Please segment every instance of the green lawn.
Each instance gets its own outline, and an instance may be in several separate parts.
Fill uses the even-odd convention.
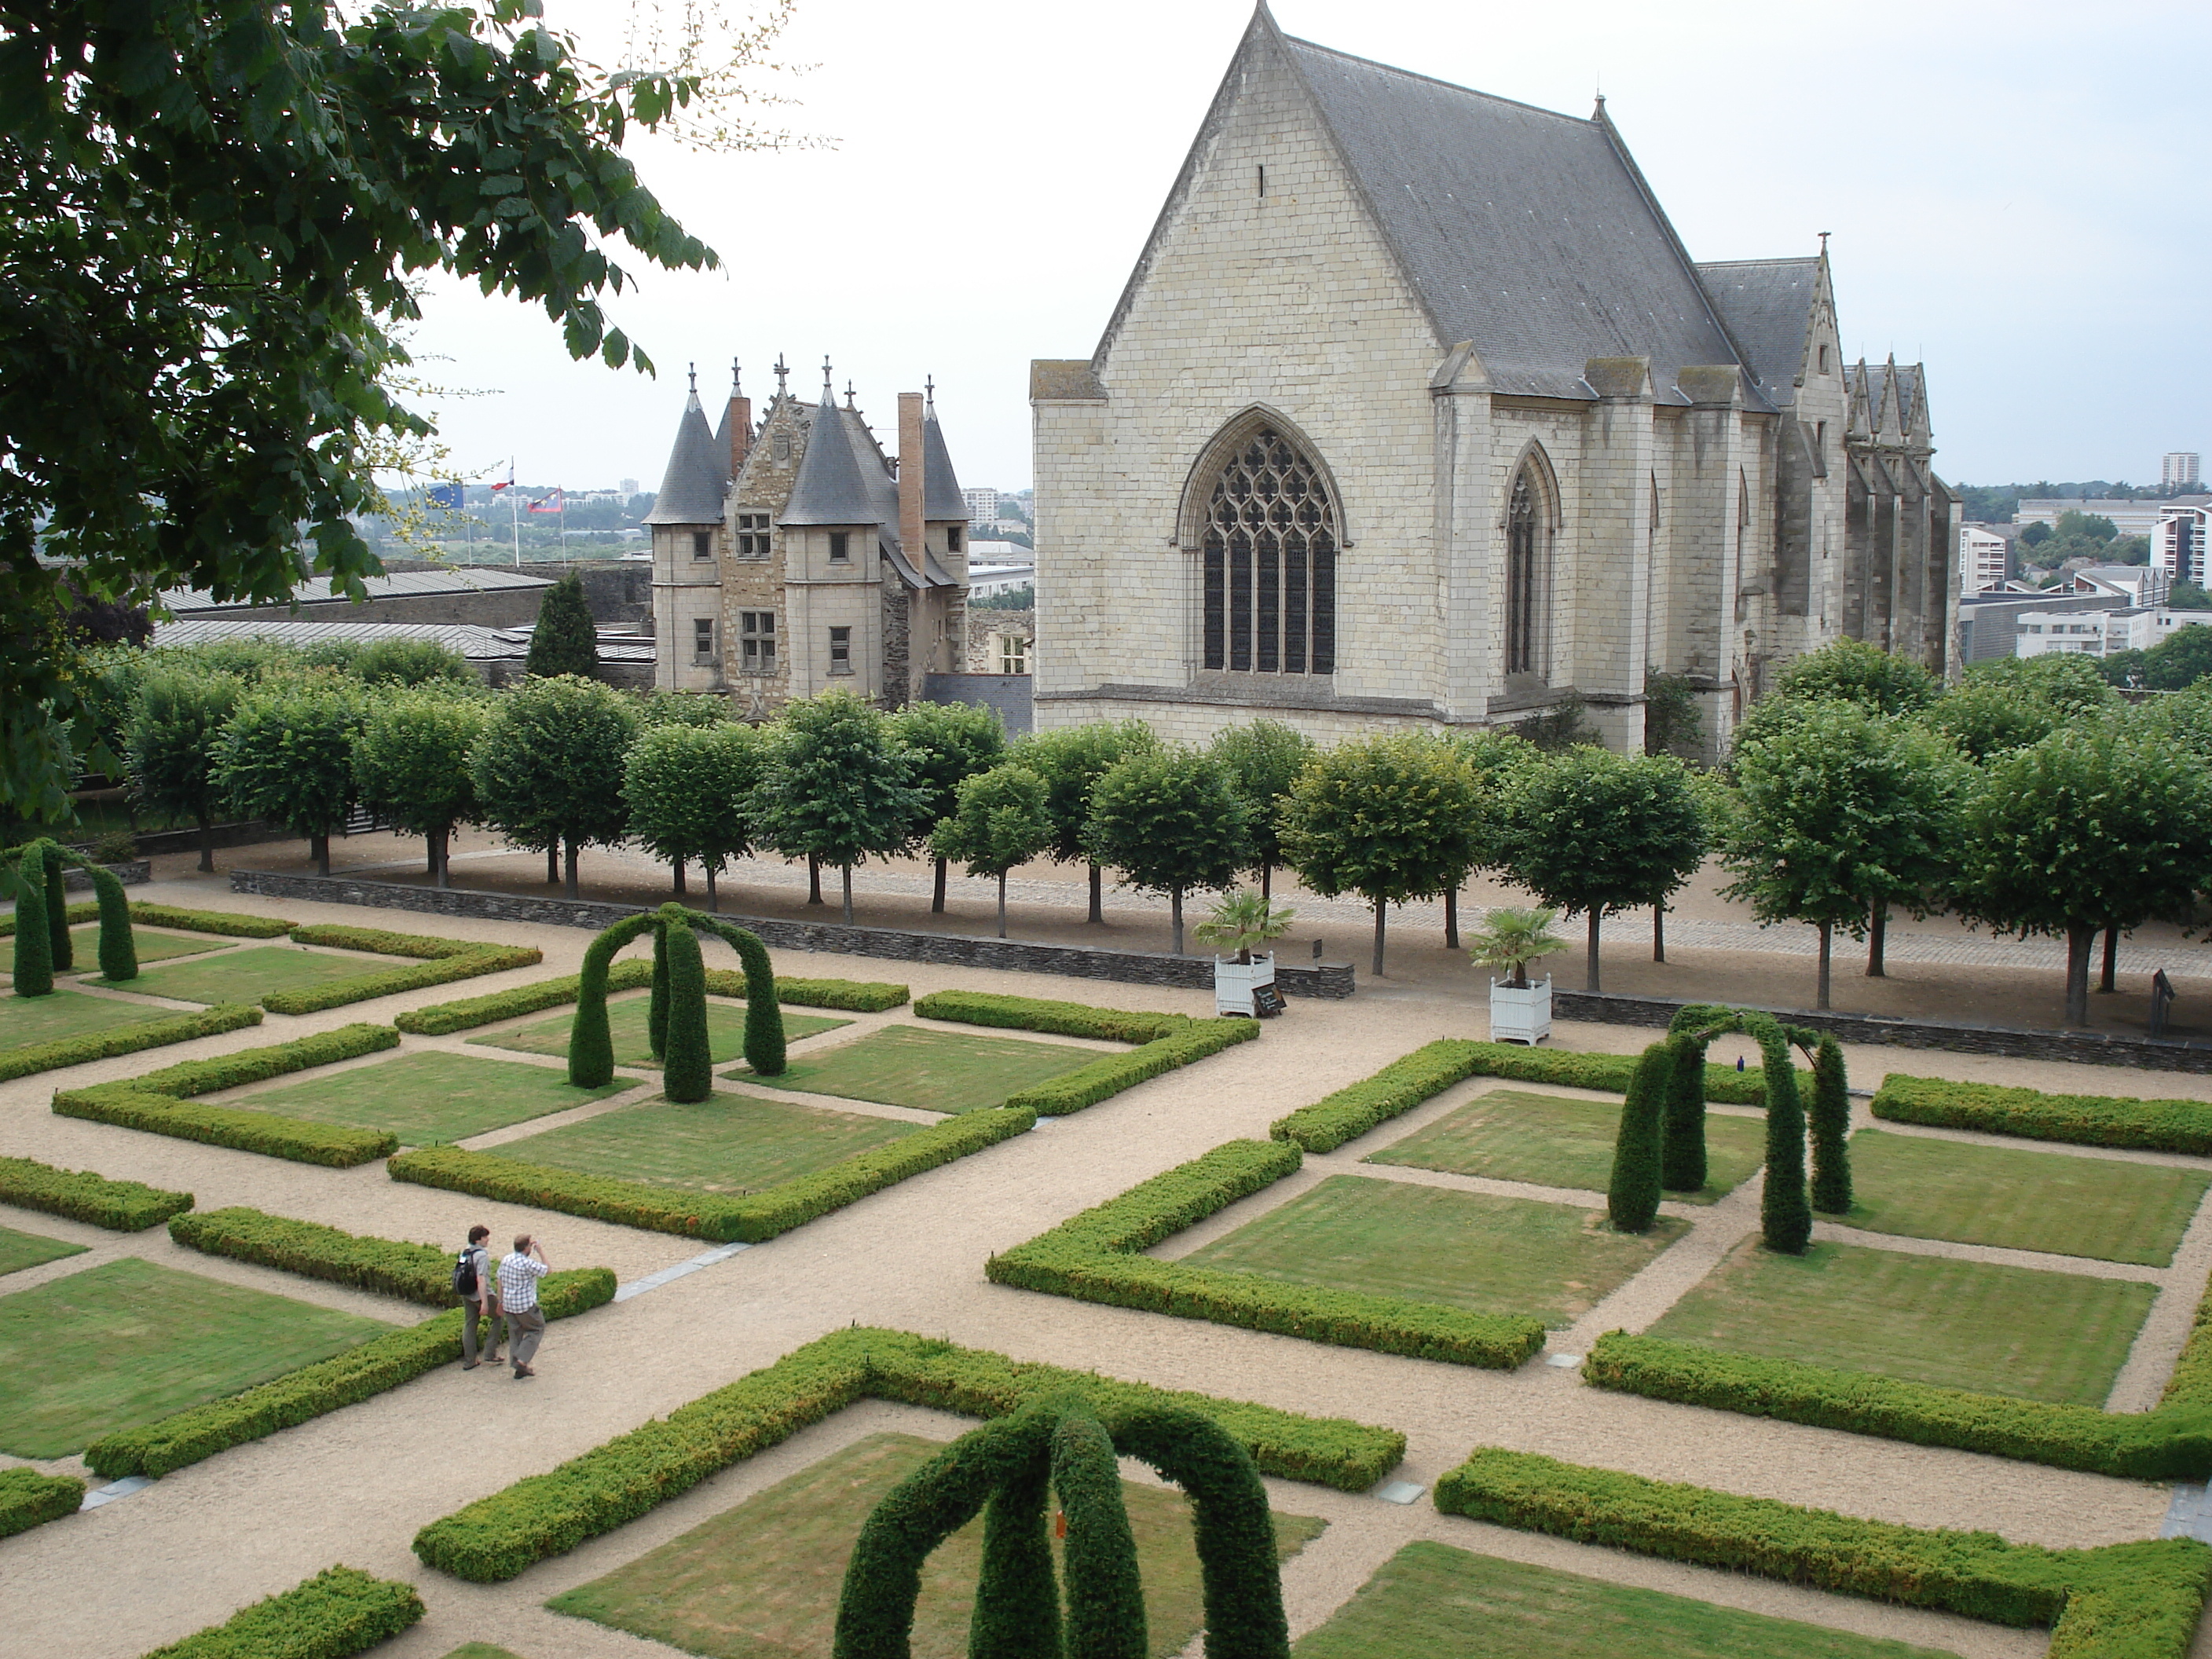
[[[1556,1328],[1569,1325],[1686,1231],[1689,1224],[1664,1217],[1644,1237],[1615,1233],[1601,1212],[1571,1206],[1469,1193],[1359,1176],[1335,1176],[1182,1260],[1188,1265],[1244,1272],[1291,1283],[1403,1297],[1482,1312],[1537,1316]]]
[[[1608,1186],[1622,1103],[1501,1089],[1483,1095],[1364,1161],[1604,1193]],[[1686,1202],[1710,1205],[1741,1182],[1764,1162],[1764,1121],[1709,1112],[1706,1121],[1709,1183],[1699,1194],[1668,1194]]]
[[[720,1091],[703,1103],[680,1104],[658,1098],[501,1146],[499,1154],[608,1177],[712,1192],[733,1193],[758,1190],[824,1168],[914,1132],[914,1124]]]
[[[952,1114],[996,1106],[1014,1092],[1071,1072],[1101,1057],[1099,1053],[1055,1043],[893,1025],[824,1053],[819,1059],[794,1062],[780,1076],[764,1079],[732,1072],[750,1083]]]
[[[118,988],[180,1000],[208,1004],[253,1002],[270,992],[301,988],[368,975],[380,969],[404,965],[408,959],[366,952],[323,953],[296,946],[270,944],[250,947],[201,961],[180,963],[146,971]],[[87,983],[106,984],[105,981],[92,977]]]
[[[0,1276],[86,1251],[87,1247],[0,1226]]]
[[[227,1103],[235,1107],[314,1121],[390,1131],[405,1146],[420,1146],[459,1140],[637,1088],[635,1081],[619,1078],[593,1089],[570,1085],[562,1069],[532,1064],[425,1050],[257,1091]]]
[[[2212,1182],[2203,1171],[1910,1136],[1868,1129],[1850,1141],[1856,1202],[1848,1224],[1875,1231],[2090,1257],[2165,1267]]]
[[[132,931],[135,957],[142,965],[153,961],[204,953],[225,948],[239,942],[233,938],[158,932],[135,923]],[[98,947],[99,929],[96,924],[86,924],[71,929],[76,970],[96,975],[99,967]]]
[[[97,1437],[233,1394],[391,1331],[391,1325],[126,1258],[0,1297],[0,1451],[24,1458],[51,1459],[75,1454]]]
[[[64,988],[58,988],[52,994],[37,998],[0,994],[0,1048],[39,1043],[156,1020],[176,1018],[180,1011],[78,994]]]
[[[886,1433],[860,1440],[617,1571],[548,1601],[548,1607],[717,1659],[787,1659],[828,1653],[846,1563],[866,1516],[896,1484],[942,1449],[941,1445],[908,1435]],[[1179,1492],[1123,1482],[1123,1495],[1138,1547],[1152,1659],[1178,1654],[1201,1627],[1202,1601],[1188,1504]],[[966,1659],[968,1631],[981,1556],[980,1517],[938,1547],[924,1566],[910,1649],[915,1659]],[[1289,1559],[1324,1528],[1318,1519],[1279,1514],[1274,1516],[1279,1559]]]
[[[1814,1243],[1802,1258],[1768,1253],[1749,1239],[1650,1328],[1650,1335],[1707,1344],[1729,1351],[1890,1376],[1936,1385],[2101,1408],[2154,1297],[2154,1285],[1832,1243]]]
[[[651,1055],[648,1035],[649,995],[641,994],[610,1002],[608,1012],[617,1064],[650,1069],[658,1066]],[[568,1054],[574,1010],[519,1028],[467,1039],[471,1043],[563,1057]],[[714,1063],[720,1064],[742,1058],[745,1004],[712,997],[708,1001],[708,1030]],[[787,1008],[782,1016],[787,1042],[851,1024],[849,1020],[794,1013]]]
[[[1480,1555],[1436,1542],[1417,1541],[1401,1547],[1343,1608],[1295,1644],[1297,1659],[1617,1659],[1628,1655],[1665,1655],[1669,1659],[1953,1659],[1939,1651],[1721,1607],[1692,1599]]]

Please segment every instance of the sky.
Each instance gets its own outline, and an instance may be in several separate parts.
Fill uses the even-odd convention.
[[[2205,195],[2212,131],[2196,88],[2212,47],[2212,5],[1873,0],[1858,7],[1560,0],[1539,7],[1406,0],[1280,0],[1275,16],[1288,33],[1494,94],[1583,115],[1601,87],[1608,110],[1696,259],[1810,254],[1828,231],[1845,354],[1926,362],[1939,472],[1954,483],[2101,478],[2154,483],[2165,450],[2212,451],[2212,216]],[[896,430],[896,395],[931,379],[961,481],[1016,490],[1030,483],[1028,361],[1090,355],[1251,14],[1239,0],[1123,0],[1107,9],[980,0],[801,0],[772,57],[802,71],[760,75],[757,88],[797,100],[763,117],[817,143],[771,151],[703,154],[648,135],[627,146],[647,187],[724,261],[717,271],[668,273],[623,258],[641,283],[607,309],[655,362],[659,378],[571,362],[544,312],[436,280],[411,343],[428,380],[465,393],[434,409],[457,470],[577,489],[659,482],[694,360],[708,405],[726,394],[732,356],[757,401],[781,353],[796,391],[818,391],[823,356],[886,439]],[[547,18],[615,59],[624,0],[546,0]]]

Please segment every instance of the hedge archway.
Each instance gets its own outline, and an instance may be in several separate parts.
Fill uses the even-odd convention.
[[[586,951],[581,969],[568,1054],[568,1080],[577,1086],[597,1087],[613,1079],[614,1058],[606,1003],[609,973],[615,954],[650,930],[654,937],[648,1036],[652,1056],[663,1063],[665,1089],[671,1099],[695,1103],[711,1093],[711,1052],[707,1034],[704,969],[698,939],[709,933],[730,945],[738,956],[746,981],[745,1059],[757,1075],[776,1076],[786,1069],[786,1040],[769,952],[755,934],[725,921],[672,902],[614,924],[597,936]]]
[[[72,865],[90,873],[99,908],[98,959],[104,979],[118,982],[135,979],[138,973],[127,896],[114,872],[70,852],[44,836],[17,848],[15,856],[18,890],[11,990],[15,996],[33,997],[52,993],[54,974],[74,968],[74,948],[70,932],[64,871]]]

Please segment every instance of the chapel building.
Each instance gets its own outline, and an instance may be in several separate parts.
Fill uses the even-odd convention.
[[[1936,477],[1922,368],[1842,362],[1828,255],[1696,264],[1679,240],[1602,105],[1582,120],[1385,66],[1281,34],[1263,4],[1255,15],[1094,355],[1034,363],[1038,726],[1134,716],[1185,740],[1264,714],[1328,739],[1358,732],[1509,724],[1577,694],[1610,746],[1641,747],[1647,675],[1686,676],[1698,698],[1708,756],[1723,750],[1736,718],[1790,658],[1843,636],[1864,639],[1954,673],[1960,498]]]
[[[651,530],[657,687],[729,696],[739,718],[766,720],[787,702],[840,686],[891,709],[921,697],[925,677],[964,668],[967,511],[929,393],[900,394],[898,459],[887,456],[848,392],[840,408],[825,364],[823,392],[815,403],[790,393],[780,363],[777,392],[757,423],[736,375],[717,430],[710,430],[694,383],[653,509],[646,520]]]

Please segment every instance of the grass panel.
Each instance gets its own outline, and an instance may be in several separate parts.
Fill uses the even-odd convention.
[[[1597,1192],[1607,1190],[1622,1103],[1503,1089],[1483,1094],[1433,1123],[1368,1157],[1364,1161]],[[1668,1193],[1668,1197],[1694,1204],[1711,1204],[1758,1169],[1764,1158],[1764,1121],[1709,1112],[1706,1121],[1709,1183],[1699,1194]]]
[[[230,951],[215,957],[149,969],[116,988],[179,1000],[204,1003],[254,1002],[271,992],[304,988],[407,964],[404,958],[362,952],[325,953],[291,945],[265,945]],[[93,976],[84,982],[104,986],[107,981]]]
[[[82,995],[58,986],[52,994],[37,998],[0,994],[0,1048],[40,1043],[176,1017],[179,1011]]]
[[[885,1433],[860,1441],[599,1579],[552,1598],[547,1607],[715,1659],[780,1659],[828,1652],[845,1565],[867,1514],[897,1483],[944,1449],[940,1444],[906,1434]],[[1179,1654],[1200,1628],[1203,1605],[1188,1504],[1177,1492],[1124,1481],[1121,1491],[1138,1547],[1152,1659]],[[911,1647],[915,1659],[964,1659],[982,1548],[980,1517],[939,1547],[923,1568]],[[1323,1530],[1318,1519],[1279,1514],[1274,1516],[1279,1559],[1288,1559]]]
[[[1624,1655],[1664,1654],[1670,1659],[1948,1659],[1940,1651],[1717,1606],[1700,1601],[1488,1557],[1431,1541],[1404,1546],[1332,1619],[1296,1644],[1297,1659],[1399,1659],[1415,1653],[1430,1659],[1615,1659]]]
[[[726,1073],[758,1085],[952,1114],[997,1106],[1018,1091],[1073,1072],[1100,1058],[1098,1052],[1050,1042],[893,1025],[827,1052],[816,1060],[797,1061],[775,1078],[754,1078],[750,1073]]]
[[[132,928],[133,948],[137,959],[142,965],[154,961],[204,953],[222,949],[237,942],[229,939],[155,932],[139,924]],[[76,969],[97,975],[99,927],[95,925],[77,927],[70,929]]]
[[[608,1014],[617,1065],[656,1069],[648,1037],[649,997],[640,995],[610,1001]],[[566,1058],[574,1016],[573,1011],[522,1027],[468,1039],[471,1043]],[[742,1058],[745,1004],[711,997],[707,1003],[712,1063],[721,1064]],[[849,1020],[794,1013],[783,1010],[783,1023],[787,1043],[850,1024]]]
[[[1351,1176],[1334,1176],[1223,1237],[1180,1259],[1186,1265],[1248,1273],[1290,1283],[1409,1297],[1488,1314],[1516,1314],[1540,1318],[1554,1328],[1568,1325],[1644,1267],[1689,1227],[1686,1222],[1664,1218],[1644,1237],[1614,1233],[1600,1211]]]
[[[104,1433],[149,1422],[313,1364],[395,1328],[378,1322],[125,1258],[0,1297],[0,1450],[21,1458],[48,1459],[72,1455]]]
[[[270,1112],[285,1116],[381,1130],[396,1135],[403,1146],[430,1146],[460,1139],[592,1102],[639,1086],[631,1079],[617,1079],[595,1088],[575,1088],[557,1068],[434,1051],[416,1051],[397,1058],[258,1091],[226,1103],[236,1109]]]
[[[42,1236],[29,1234],[0,1226],[0,1276],[84,1252],[87,1247]]]
[[[1699,1343],[1741,1353],[1869,1372],[1951,1388],[2101,1408],[2154,1297],[2151,1285],[1817,1242],[1800,1258],[1767,1252],[1748,1239],[1649,1330],[1650,1336]]]
[[[1854,1136],[1850,1145],[1856,1201],[1847,1223],[1869,1231],[2095,1258],[2154,1267],[2166,1267],[2212,1181],[2203,1171],[1943,1140],[1868,1129]]]
[[[915,1132],[915,1124],[720,1091],[703,1103],[676,1103],[659,1098],[503,1145],[495,1150],[503,1156],[612,1178],[715,1193],[751,1192],[810,1174]]]

